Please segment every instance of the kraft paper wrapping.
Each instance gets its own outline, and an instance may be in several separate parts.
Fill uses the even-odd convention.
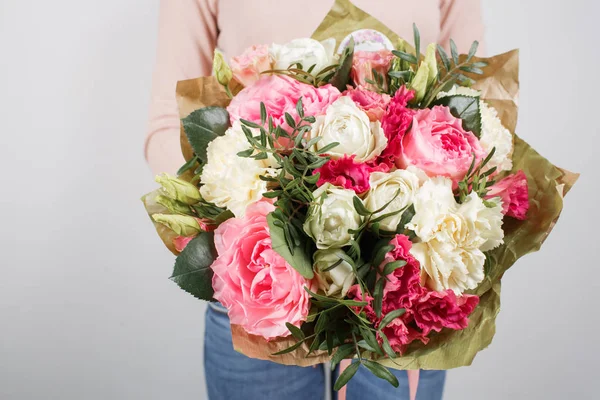
[[[513,172],[523,170],[528,177],[531,205],[527,220],[522,222],[506,217],[504,225],[506,243],[491,253],[492,265],[491,272],[473,293],[480,295],[480,304],[470,317],[469,327],[461,331],[447,330],[432,335],[429,344],[413,343],[404,356],[391,360],[387,359],[379,360],[385,366],[398,369],[448,369],[470,365],[478,352],[490,344],[495,333],[495,319],[500,309],[500,279],[506,270],[511,267],[518,258],[539,249],[557,222],[563,207],[563,198],[576,182],[578,175],[556,167],[530,147],[525,141],[515,135],[514,164]],[[519,85],[518,76],[518,51],[514,50],[494,57],[479,59],[488,63],[483,76],[477,76],[476,88],[482,92],[482,97],[497,110],[502,122],[511,132],[515,131],[517,121]],[[253,358],[268,360],[283,364],[308,366],[324,362],[329,358],[325,352],[317,352],[307,357],[308,349],[306,345],[289,354],[278,356],[271,355],[296,343],[293,339],[283,338],[272,341],[246,333],[240,326],[232,326],[233,344],[236,350]],[[334,6],[313,35],[315,39],[322,40],[332,37],[339,42],[349,34],[359,29],[375,29],[387,35],[396,44],[401,38],[380,22],[355,6],[347,0],[336,0]],[[229,101],[223,89],[212,76],[179,82],[177,89],[177,97],[182,119],[197,108],[208,106],[226,106]],[[158,233],[168,247],[172,249],[172,234],[157,223]],[[160,212],[159,205],[154,204],[148,195],[145,202],[149,213]],[[182,150],[188,160],[192,153],[186,138],[182,135]]]

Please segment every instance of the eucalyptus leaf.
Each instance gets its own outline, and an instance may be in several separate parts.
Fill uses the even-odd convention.
[[[205,232],[200,232],[184,249],[179,255],[176,260],[173,273],[170,279],[176,283],[182,289],[200,299],[209,301],[213,299],[214,292],[212,286],[213,271],[210,267],[214,261],[217,255],[214,243],[214,237],[213,233]]]
[[[182,119],[183,128],[187,138],[194,152],[203,163],[207,162],[206,153],[208,144],[217,137],[223,135],[230,125],[229,113],[224,108],[218,107],[204,107],[193,112],[186,117]]]

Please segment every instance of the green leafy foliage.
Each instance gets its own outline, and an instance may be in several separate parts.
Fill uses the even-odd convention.
[[[223,135],[230,125],[229,114],[224,108],[218,107],[204,107],[193,112],[182,120],[183,127],[186,135],[191,146],[199,160],[206,164],[207,147],[209,143],[217,137]]]
[[[447,106],[454,117],[462,119],[463,128],[474,133],[478,138],[481,137],[482,121],[479,106],[480,98],[476,97],[461,95],[451,95],[442,97],[434,101],[431,105],[433,106],[438,105]]]
[[[295,269],[304,277],[311,280],[314,276],[312,266],[312,252],[310,246],[311,241],[306,237],[296,240],[290,239],[290,244],[286,238],[286,229],[290,229],[281,220],[276,218],[276,214],[272,213],[267,216],[273,249],[279,254]]]
[[[200,232],[185,248],[177,258],[175,264],[173,273],[170,279],[177,283],[180,288],[200,299],[211,301],[214,293],[212,286],[212,280],[213,272],[210,267],[216,257],[216,250],[214,246],[214,234],[206,232]]]
[[[342,55],[340,64],[335,73],[331,79],[330,83],[342,92],[347,89],[346,87],[350,81],[350,74],[353,60],[354,52],[354,41],[355,40],[351,39],[348,45],[344,50]]]

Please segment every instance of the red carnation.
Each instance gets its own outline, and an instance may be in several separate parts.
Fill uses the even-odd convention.
[[[492,186],[485,199],[490,199],[495,197],[499,197],[502,199],[503,213],[508,216],[525,221],[529,207],[529,195],[527,178],[524,172],[522,170],[514,174],[509,176],[501,180]]]
[[[355,162],[354,157],[345,155],[341,158],[336,160],[332,159],[321,167],[315,170],[315,173],[320,173],[320,177],[317,183],[319,187],[328,182],[336,186],[355,191],[358,194],[366,192],[370,187],[369,180],[371,169],[367,164]]]

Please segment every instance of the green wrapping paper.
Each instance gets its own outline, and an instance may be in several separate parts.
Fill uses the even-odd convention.
[[[530,208],[527,220],[521,222],[507,217],[504,222],[505,240],[503,245],[490,253],[491,267],[488,275],[476,290],[469,292],[480,296],[480,303],[470,317],[469,327],[461,331],[447,330],[432,334],[427,345],[417,342],[413,343],[402,357],[378,360],[382,365],[397,369],[449,369],[470,365],[476,354],[490,344],[495,333],[495,320],[500,310],[501,277],[520,257],[539,250],[560,216],[563,206],[563,198],[576,182],[578,175],[561,169],[555,166],[529,146],[524,140],[514,135],[513,173],[522,169],[528,177],[530,197]],[[517,120],[519,87],[518,74],[518,51],[514,50],[494,57],[477,59],[488,63],[483,75],[473,76],[477,82],[474,87],[482,92],[482,98],[496,109],[505,127],[514,133]],[[322,363],[330,358],[325,352],[316,352],[307,357],[308,348],[305,344],[292,353],[276,356],[271,355],[296,343],[293,339],[285,338],[270,341],[247,333],[241,327],[233,325],[232,329],[234,349],[253,358],[269,360],[282,364],[306,366]],[[360,29],[374,29],[383,33],[396,44],[402,39],[383,24],[346,0],[336,0],[334,6],[313,35],[313,39],[322,40],[332,37],[339,42],[349,34]],[[179,82],[177,89],[177,99],[182,119],[197,108],[211,105],[226,106],[229,100],[224,91],[213,76]],[[159,224],[155,224],[159,234],[169,249],[177,254],[172,244],[174,234]],[[149,214],[167,211],[152,200],[157,194],[153,193],[143,198]],[[187,160],[192,154],[186,138],[182,135],[182,150]]]

